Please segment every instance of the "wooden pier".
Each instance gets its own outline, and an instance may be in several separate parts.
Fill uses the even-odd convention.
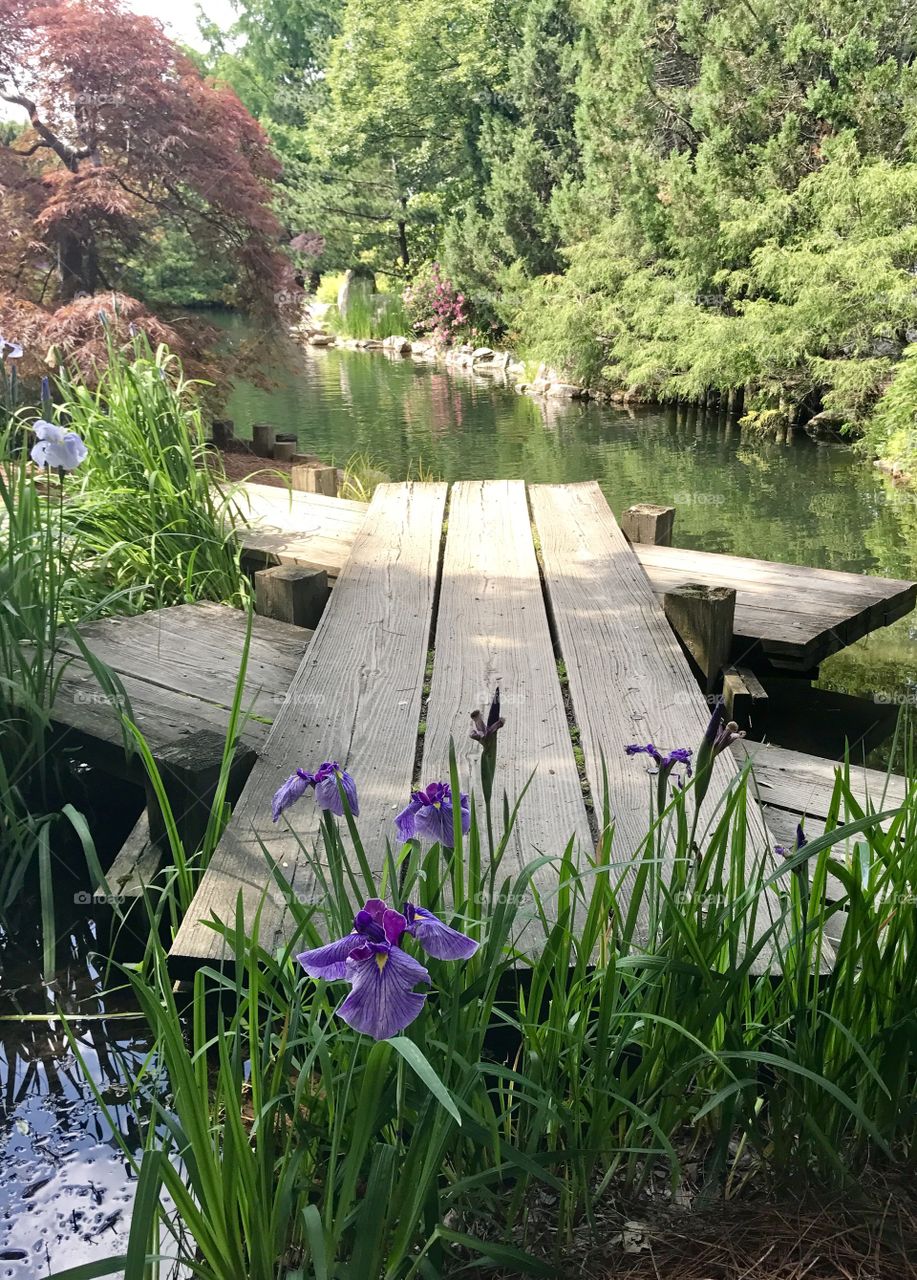
[[[917,582],[901,580],[634,542],[634,551],[658,597],[691,583],[730,587],[736,591],[732,662],[792,672],[812,672],[828,656],[912,611],[917,603]],[[244,547],[255,563],[291,563],[325,570],[333,580],[343,567],[366,517],[367,505],[255,484],[245,484],[238,505],[251,523],[239,532]]]
[[[709,707],[660,603],[660,585],[648,576],[644,554],[674,550],[629,544],[596,484],[527,487],[520,481],[381,485],[368,506],[251,485],[255,524],[242,539],[259,564],[274,561],[324,570],[337,581],[315,631],[256,616],[243,696],[246,712],[233,791],[234,813],[175,940],[171,955],[179,971],[224,958],[221,938],[208,921],[233,921],[239,892],[249,924],[260,909],[263,943],[286,939],[292,926],[263,854],[265,846],[302,901],[314,901],[318,890],[302,852],[317,836],[316,814],[308,801],[290,811],[295,834],[271,821],[271,796],[292,770],[335,758],[356,777],[361,797],[360,832],[371,863],[381,871],[386,841],[396,844],[393,820],[415,784],[448,776],[449,738],[455,741],[464,786],[474,785],[479,747],[468,738],[469,710],[485,706],[499,684],[507,723],[501,732],[499,787],[514,798],[535,771],[504,867],[511,874],[542,854],[559,855],[572,837],[580,860],[592,854],[605,770],[615,828],[613,855],[626,894],[634,878],[634,856],[645,834],[648,786],[644,760],[622,752],[629,741],[698,748]],[[216,605],[195,605],[95,623],[82,630],[88,647],[113,671],[130,702],[130,713],[181,802],[211,778],[228,725],[246,633],[245,614]],[[789,838],[801,814],[823,823],[835,777],[831,762],[754,743],[718,758],[707,804],[711,808],[751,751],[760,806],[749,807],[749,846],[760,853]],[[137,782],[144,773],[136,757],[126,759],[119,711],[76,648],[70,645],[53,715],[61,733],[87,748],[97,763]],[[141,819],[110,874],[112,891],[137,894],[159,864],[163,843],[153,812]],[[834,574],[836,602],[848,598],[847,616],[863,616],[867,596],[875,620],[914,598],[914,584],[868,580],[857,595]],[[743,560],[740,571],[774,599],[791,595],[804,570]],[[880,802],[883,776],[854,768],[855,787]],[[884,799],[901,803],[903,783],[893,779]],[[551,877],[543,871],[534,886],[547,894]],[[726,557],[706,557],[723,577]],[[698,579],[698,552],[684,572]]]

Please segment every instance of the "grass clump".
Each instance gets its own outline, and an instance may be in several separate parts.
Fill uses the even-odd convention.
[[[826,829],[784,859],[748,843],[748,765],[695,842],[690,837],[693,783],[674,791],[660,814],[648,790],[647,837],[639,850],[617,848],[607,798],[595,851],[566,847],[509,869],[518,806],[503,805],[503,832],[491,848],[473,803],[470,829],[453,850],[413,843],[378,854],[362,845],[355,821],[326,821],[316,848],[303,843],[300,855],[316,892],[305,905],[273,867],[293,921],[288,942],[276,949],[259,936],[259,919],[216,924],[235,963],[232,972],[199,971],[188,1010],[177,1005],[163,952],[154,940],[148,967],[126,973],[156,1043],[130,1099],[144,1153],[128,1152],[155,1218],[160,1255],[208,1280],[306,1278],[412,1280],[501,1268],[528,1275],[563,1275],[564,1253],[609,1203],[639,1195],[659,1172],[677,1189],[689,1153],[711,1198],[734,1196],[750,1182],[847,1188],[869,1164],[908,1159],[916,1137],[917,1021],[913,1003],[917,885],[917,777],[902,807],[880,815],[862,812],[841,769]],[[364,898],[422,905],[481,944],[464,963],[427,961],[432,985],[424,1010],[399,1035],[380,1043],[356,1034],[336,1016],[344,984],[306,979],[294,960],[297,952],[347,934]],[[461,786],[453,753],[451,789]]]

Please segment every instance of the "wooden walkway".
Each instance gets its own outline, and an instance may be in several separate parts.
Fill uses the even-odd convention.
[[[380,849],[412,778],[420,705],[417,693],[434,624],[435,657],[428,697],[421,776],[426,780],[446,774],[450,733],[455,739],[463,777],[475,776],[478,749],[467,736],[469,706],[486,704],[496,681],[502,684],[507,724],[501,734],[500,785],[513,795],[538,771],[507,858],[516,868],[539,853],[557,853],[575,833],[579,850],[591,850],[592,839],[549,627],[550,617],[569,673],[567,697],[574,713],[593,795],[600,789],[602,751],[609,767],[619,851],[639,844],[646,821],[646,776],[618,751],[622,740],[697,741],[707,715],[681,654],[596,487],[535,487],[529,492],[542,555],[543,585],[519,482],[456,485],[452,493],[438,601],[434,609],[437,534],[443,511],[442,492],[419,486],[417,494],[394,489],[369,529],[350,593],[359,601],[363,571],[378,577],[378,589],[360,623],[373,631],[356,649],[343,621],[332,616],[321,649],[308,650],[312,632],[255,616],[243,699],[250,712],[242,738],[258,754],[267,755],[270,726],[284,708],[278,777],[293,768],[285,752],[299,753],[299,727],[321,755],[327,741],[348,743],[344,760],[361,773],[362,831],[373,830]],[[122,681],[155,759],[203,730],[225,737],[244,645],[247,619],[240,611],[203,603],[92,623],[81,630],[92,650]],[[792,844],[801,817],[810,836],[822,832],[831,804],[837,762],[748,740],[733,748],[736,767],[750,754],[769,843]],[[69,645],[53,718],[69,745],[83,744],[96,765],[136,782],[144,777],[140,760],[125,761],[119,714],[74,646]],[[135,898],[150,883],[168,850],[152,843],[145,812],[106,875],[105,891]],[[853,765],[851,789],[861,807],[894,808],[905,799],[905,780]],[[248,876],[249,904],[259,898],[266,882],[259,845],[225,842],[218,856]],[[256,768],[228,836],[246,812],[273,853],[283,832],[264,822],[263,789],[258,790]],[[393,522],[400,529],[391,566],[374,562],[373,546],[391,535]],[[298,847],[279,850],[304,894],[315,890],[298,865]],[[207,880],[218,913],[240,882]],[[184,962],[200,960],[200,933],[189,926],[178,942],[194,949]],[[315,835],[306,804],[294,812],[298,832]],[[728,758],[718,765],[723,786],[735,770]],[[336,664],[326,680],[314,678],[330,655]],[[282,904],[277,901],[274,927],[285,929]],[[535,882],[546,893],[551,879],[544,870]],[[751,834],[763,838],[755,814]],[[265,774],[267,791],[277,779]]]
[[[457,742],[465,787],[472,783],[468,712],[501,686],[507,723],[501,737],[499,786],[514,797],[535,770],[504,871],[513,873],[541,854],[559,856],[573,835],[578,859],[591,854],[593,844],[551,639],[548,602],[568,677],[573,716],[581,731],[586,777],[601,803],[603,759],[607,768],[611,811],[616,824],[613,861],[625,884],[632,880],[635,856],[645,836],[649,788],[644,757],[627,757],[622,748],[633,741],[697,748],[709,711],[648,581],[596,484],[532,488],[533,515],[542,551],[547,601],[540,580],[523,482],[464,482],[452,487],[440,585],[439,561],[447,486],[411,483],[379,487],[310,645],[171,951],[180,968],[223,959],[223,942],[208,920],[233,921],[240,890],[247,924],[261,911],[261,941],[267,946],[290,935],[283,897],[271,880],[263,850],[267,849],[303,902],[315,902],[318,890],[301,849],[317,836],[316,814],[308,801],[290,812],[296,837],[271,821],[271,796],[292,770],[335,758],[354,775],[360,791],[360,834],[372,866],[381,871],[386,839],[395,844],[393,819],[415,783],[415,759],[424,675],[431,643],[434,648],[421,781],[446,776],[449,736]],[[717,760],[708,811],[738,770],[728,752]],[[754,805],[748,817],[750,845],[761,854],[771,840]]]
[[[791,671],[810,671],[831,654],[912,611],[917,601],[917,583],[663,546],[635,544],[633,549],[657,595],[692,582],[737,589],[732,662],[753,666],[758,659],[775,668]],[[277,561],[324,569],[334,579],[348,557],[368,509],[365,504],[248,483],[243,486],[239,505],[252,523],[239,534],[248,553],[262,562]]]
[[[129,711],[155,757],[203,729],[224,735],[235,691],[246,630],[246,615],[237,609],[204,602],[158,610],[135,616],[104,619],[81,627],[80,634],[93,655],[117,676],[129,701]],[[125,760],[119,703],[103,690],[75,644],[69,640],[61,645],[62,667],[51,717],[67,743],[89,745],[94,761],[109,772],[140,782],[145,774],[140,759]],[[248,714],[242,732],[242,742],[259,751],[308,647],[312,632],[258,616],[254,618],[242,704]]]

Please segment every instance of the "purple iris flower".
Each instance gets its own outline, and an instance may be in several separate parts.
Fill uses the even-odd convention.
[[[746,736],[744,731],[739,731],[737,723],[733,720],[723,723],[725,712],[725,704],[722,697],[717,697],[705,734],[701,750],[710,752],[713,759],[734,742]]]
[[[430,976],[426,968],[399,946],[404,934],[412,935],[429,954],[442,959],[462,959],[470,957],[477,948],[477,943],[447,926],[432,913],[408,903],[404,914],[389,908],[383,900],[370,898],[356,915],[351,933],[324,946],[300,954],[297,958],[310,977],[327,981],[347,980],[352,989],[337,1011],[339,1016],[357,1031],[381,1040],[398,1034],[418,1016],[424,1006],[426,994],[413,991],[418,982],[430,985]]]
[[[316,803],[320,809],[330,811],[340,817],[344,817],[344,808],[338,786],[339,780],[352,816],[359,816],[359,807],[356,786],[351,775],[340,767],[336,761],[325,761],[313,776]]]
[[[0,334],[0,361],[7,359],[18,359],[23,357],[23,348],[19,343],[6,339]]]
[[[471,738],[484,744],[498,732],[505,724],[505,720],[500,713],[500,691],[498,686],[492,700],[486,723],[480,710],[476,710],[470,713],[473,724],[470,734]]]
[[[775,853],[785,858],[789,858],[802,849],[807,842],[803,828],[801,823],[797,825],[795,844],[793,850],[781,845],[775,845]]]
[[[344,817],[344,809],[338,787],[339,779],[352,814],[358,817],[359,809],[356,787],[352,776],[341,768],[337,762],[325,761],[314,774],[298,768],[281,786],[274,794],[272,805],[273,821],[277,821],[282,813],[302,797],[310,786],[314,787],[316,805],[323,810],[328,810],[340,817]]]
[[[274,794],[272,802],[272,816],[275,823],[279,820],[281,814],[303,796],[309,786],[314,784],[314,779],[312,775],[301,769],[297,769],[295,773],[288,778]]]
[[[453,798],[449,784],[442,782],[429,783],[424,790],[412,792],[410,803],[395,817],[395,824],[400,839],[404,842],[416,837],[451,848],[454,844]],[[466,835],[470,828],[470,802],[467,794],[459,793],[461,832]]]
[[[683,748],[677,748],[664,755],[659,751],[653,743],[647,743],[646,745],[630,744],[624,748],[627,755],[645,754],[650,755],[659,770],[670,770],[677,762],[686,765],[685,776],[690,777],[692,772],[691,759],[693,753],[691,749]]]

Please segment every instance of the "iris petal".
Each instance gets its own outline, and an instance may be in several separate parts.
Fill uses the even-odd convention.
[[[344,979],[347,975],[347,960],[351,953],[366,940],[358,933],[354,932],[345,937],[318,948],[306,951],[298,955],[297,959],[310,977],[332,981]]]
[[[309,785],[309,778],[298,772],[289,777],[274,794],[272,802],[272,817],[274,822],[278,821],[282,813],[302,797]]]
[[[407,911],[409,922],[409,930],[426,952],[437,959],[450,960],[468,959],[477,951],[479,943],[447,925],[426,908],[409,905]]]
[[[419,1015],[425,1003],[426,994],[414,992],[411,988],[419,982],[430,983],[428,971],[400,948],[383,944],[368,944],[346,961],[346,976],[352,985],[352,990],[337,1011],[340,1017],[355,1030],[378,1040],[386,1039],[399,1033]]]

